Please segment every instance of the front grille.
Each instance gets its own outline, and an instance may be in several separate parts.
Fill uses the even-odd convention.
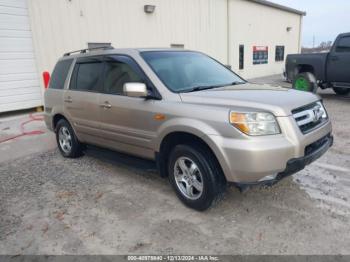
[[[292,111],[293,116],[302,133],[305,134],[309,132],[310,132],[323,124],[323,123],[327,122],[327,115],[326,111],[321,102],[316,102],[296,109]]]
[[[314,152],[325,144],[329,139],[331,135],[329,134],[325,136],[309,145],[305,147],[305,156],[312,154]]]

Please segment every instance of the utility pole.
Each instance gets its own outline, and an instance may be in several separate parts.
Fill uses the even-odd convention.
[[[313,48],[315,48],[315,35],[313,35]]]

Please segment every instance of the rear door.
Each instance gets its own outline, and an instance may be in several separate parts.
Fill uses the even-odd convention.
[[[328,82],[345,83],[350,83],[350,34],[346,34],[348,35],[343,35],[339,36],[334,45],[329,55],[328,62],[327,70]]]
[[[85,141],[89,141],[94,136],[98,135],[100,124],[100,111],[99,98],[102,87],[102,81],[103,63],[101,57],[90,57],[88,58],[78,58],[73,71],[70,82],[69,89],[66,90],[64,94],[64,104],[65,114],[69,119],[75,130],[80,140]]]

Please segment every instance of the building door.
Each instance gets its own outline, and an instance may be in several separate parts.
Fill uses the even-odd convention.
[[[28,11],[26,0],[0,0],[0,113],[10,111],[36,107],[42,105],[42,93],[40,89],[35,61]]]

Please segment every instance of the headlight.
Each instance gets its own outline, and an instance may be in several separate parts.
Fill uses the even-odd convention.
[[[320,115],[316,116],[319,118],[320,116],[322,119],[326,119],[328,118],[327,113],[323,104],[321,101],[319,101],[316,103],[319,107],[319,111],[318,114]],[[315,113],[316,115],[317,111],[317,109]]]
[[[279,126],[273,114],[265,112],[249,112],[245,113],[239,112],[230,112],[230,123],[242,132],[248,135],[254,136],[279,134],[280,130]]]

